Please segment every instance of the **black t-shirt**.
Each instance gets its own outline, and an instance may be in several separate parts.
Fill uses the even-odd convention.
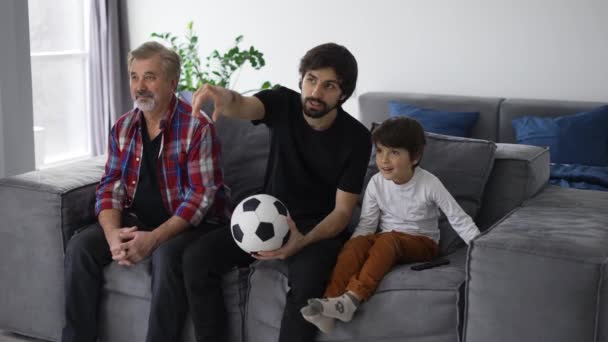
[[[358,195],[361,191],[371,149],[370,133],[363,125],[340,108],[336,119],[327,130],[317,131],[310,127],[303,116],[301,94],[283,87],[275,90],[265,90],[255,95],[265,106],[265,117],[253,124],[264,123],[270,128],[271,136],[270,153],[265,177],[264,192],[274,196],[284,202],[294,220],[313,220],[320,221],[334,209],[337,189]]]
[[[170,217],[165,208],[159,186],[157,166],[162,134],[158,134],[153,140],[150,140],[144,118],[142,116],[141,121],[141,130],[143,146],[143,152],[137,187],[131,208],[135,213],[139,220],[147,226],[138,228],[142,229],[154,229],[164,222]]]

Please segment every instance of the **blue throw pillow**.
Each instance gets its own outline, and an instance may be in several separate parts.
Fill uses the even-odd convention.
[[[608,105],[586,112],[552,118],[547,118],[528,116],[513,119],[512,124],[517,142],[523,144],[549,147],[550,156],[553,163],[590,165],[591,166],[608,166]]]
[[[416,119],[421,124],[425,131],[440,134],[462,137],[471,137],[471,132],[473,127],[477,121],[479,116],[479,112],[454,112],[430,109],[418,107],[404,102],[389,101],[389,117],[406,116]]]

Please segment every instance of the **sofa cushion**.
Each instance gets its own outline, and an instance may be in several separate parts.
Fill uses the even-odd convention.
[[[425,169],[437,176],[467,214],[476,220],[482,201],[482,196],[489,176],[493,166],[496,146],[493,142],[482,140],[445,136],[427,133],[427,144],[420,165]],[[450,253],[465,244],[451,226],[442,213],[439,224],[441,234],[439,247],[442,254]]]
[[[471,131],[476,123],[479,116],[479,112],[461,112],[431,109],[415,106],[405,102],[395,101],[389,101],[389,116],[392,117],[406,116],[415,119],[420,122],[425,131],[428,132],[461,137],[471,137]]]
[[[151,264],[150,259],[146,259],[131,267],[118,266],[114,261],[104,269],[104,282],[102,296],[100,304],[100,341],[122,342],[133,341],[145,341],[148,322],[148,313],[150,309],[151,289]],[[234,268],[224,274],[222,278],[222,288],[227,317],[228,331],[227,342],[243,341],[242,320],[242,314],[244,309],[246,297],[246,287],[250,272],[248,268]],[[191,318],[187,316],[181,341],[195,341],[194,333]]]
[[[317,334],[316,341],[388,342],[417,341],[423,336],[434,336],[433,341],[458,341],[459,327],[462,300],[460,291],[465,279],[464,265],[466,258],[466,250],[462,249],[448,256],[452,263],[448,265],[422,271],[414,271],[410,269],[411,264],[397,266],[387,274],[381,282],[375,294],[359,308],[352,321],[348,323],[336,322],[336,326],[330,334]],[[284,262],[277,261],[253,263],[250,279],[250,289],[245,317],[247,335],[246,341],[277,341],[286,295],[289,288],[287,281],[287,270]]]
[[[107,267],[104,268],[104,290],[110,292],[115,292],[124,295],[147,299],[151,299],[151,262],[149,258],[140,262],[133,266],[129,267],[120,266],[115,262],[110,263]]]
[[[264,175],[266,169],[269,151],[270,134],[268,128],[264,125],[253,125],[250,121],[228,118],[224,116],[220,116],[216,123],[218,135],[220,139],[222,151],[222,165],[224,173],[224,180],[229,189],[229,193],[232,206],[236,206],[241,200],[253,194],[259,193],[263,187]]]
[[[437,176],[467,214],[476,219],[481,206],[484,189],[493,166],[496,146],[493,142],[482,140],[449,136],[430,133],[426,133],[427,142],[420,165],[425,169]],[[441,254],[449,254],[465,244],[453,229],[443,214],[439,218],[440,240],[439,246]],[[367,170],[365,187],[369,180],[378,170],[375,164],[373,155]]]
[[[548,118],[528,116],[513,119],[512,123],[518,143],[539,146],[549,146],[551,161],[555,163],[572,163],[576,164],[604,166],[608,165],[608,106],[602,106],[590,111],[554,118]]]

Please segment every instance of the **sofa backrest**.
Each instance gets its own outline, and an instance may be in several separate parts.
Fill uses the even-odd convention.
[[[516,143],[514,131],[511,123],[513,119],[524,116],[549,117],[555,117],[573,114],[580,112],[587,111],[605,105],[605,103],[595,102],[568,101],[548,100],[524,99],[505,99],[500,106],[498,116],[498,132],[497,141],[505,143]]]
[[[546,148],[498,143],[494,163],[486,184],[485,179],[481,182],[482,188],[474,191],[483,191],[483,197],[471,197],[472,194],[460,191],[459,167],[444,167],[447,160],[459,154],[452,149],[458,141],[449,141],[448,147],[433,152],[437,146],[443,146],[430,139],[425,153],[427,157],[436,154],[440,157],[422,159],[422,166],[436,174],[460,204],[476,221],[481,230],[487,229],[506,214],[540,191],[547,183],[549,176],[549,154]],[[388,118],[388,102],[393,101],[403,101],[417,106],[440,110],[455,111],[476,111],[480,113],[479,120],[473,130],[473,137],[493,141],[514,141],[511,120],[516,116],[542,114],[554,116],[572,113],[597,107],[599,103],[586,103],[562,101],[522,100],[506,100],[499,98],[488,98],[405,93],[376,93],[364,93],[359,97],[360,111],[360,120],[365,123],[380,122]],[[440,226],[442,231],[440,245],[442,252],[448,253],[458,246],[460,242],[453,231],[446,229],[447,222],[440,221]]]
[[[254,125],[249,121],[229,118],[221,116],[216,123],[217,133],[220,139],[222,151],[222,157],[221,164],[223,168],[225,183],[230,190],[231,205],[235,206],[243,199],[253,194],[259,193],[263,187],[264,175],[266,169],[269,152],[269,147],[270,135],[269,130],[264,124]]]
[[[359,118],[367,127],[371,127],[371,123],[384,121],[388,116],[389,110],[388,104],[392,101],[403,101],[416,106],[432,109],[460,112],[465,111],[479,112],[480,116],[472,131],[472,138],[482,139],[502,143],[516,143],[515,136],[511,122],[514,118],[525,116],[555,117],[590,110],[606,104],[599,102],[569,101],[533,99],[501,98],[468,96],[433,94],[423,94],[404,92],[368,92],[362,94],[358,97],[359,105]]]
[[[502,98],[447,95],[426,94],[391,92],[370,92],[359,95],[359,119],[366,127],[370,128],[372,123],[384,121],[388,116],[389,111],[388,104],[391,101],[402,101],[420,107],[441,110],[464,112],[479,112],[479,118],[472,130],[472,138],[494,141],[496,142],[498,111]]]

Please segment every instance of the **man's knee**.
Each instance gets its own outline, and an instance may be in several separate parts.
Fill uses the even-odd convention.
[[[322,272],[325,271],[330,272],[333,268],[336,262],[337,257],[342,247],[341,242],[335,239],[329,239],[325,240],[322,240],[308,246],[303,249],[297,254],[291,257],[288,261],[290,269],[300,269],[312,271],[318,270]]]
[[[187,260],[184,256],[191,245],[196,245],[199,240],[195,240],[200,236],[201,231],[187,231],[160,245],[152,254],[152,261],[155,267],[163,267],[163,269],[171,270],[175,270],[183,268],[184,260]]]
[[[65,253],[65,258],[66,262],[72,260],[79,258],[86,252],[86,248],[83,242],[85,242],[77,235],[71,238],[68,242]]]
[[[213,245],[209,243],[203,238],[189,245],[184,251],[181,257],[182,266],[185,274],[201,274],[201,272],[207,272],[211,269],[213,269],[213,262],[219,255],[214,256]]]
[[[178,239],[180,237],[176,237],[167,241],[163,243],[157,248],[156,248],[152,254],[153,261],[159,261],[172,264],[176,262],[179,263],[181,262],[182,256],[188,244],[181,243]]]
[[[328,279],[334,266],[335,266],[337,254],[340,248],[340,243],[329,240],[325,240],[317,246],[313,245],[303,250],[289,262],[289,281],[294,295],[301,296],[318,296],[323,293]]]
[[[89,256],[93,256],[100,243],[98,235],[92,230],[97,229],[102,229],[99,227],[91,226],[76,234],[68,241],[66,248],[65,254],[65,258],[66,262],[76,260]]]
[[[167,273],[171,273],[181,268],[181,256],[184,250],[178,250],[174,248],[168,248],[168,246],[161,245],[160,247],[155,250],[152,254],[152,266],[155,273],[159,273],[163,274]]]

